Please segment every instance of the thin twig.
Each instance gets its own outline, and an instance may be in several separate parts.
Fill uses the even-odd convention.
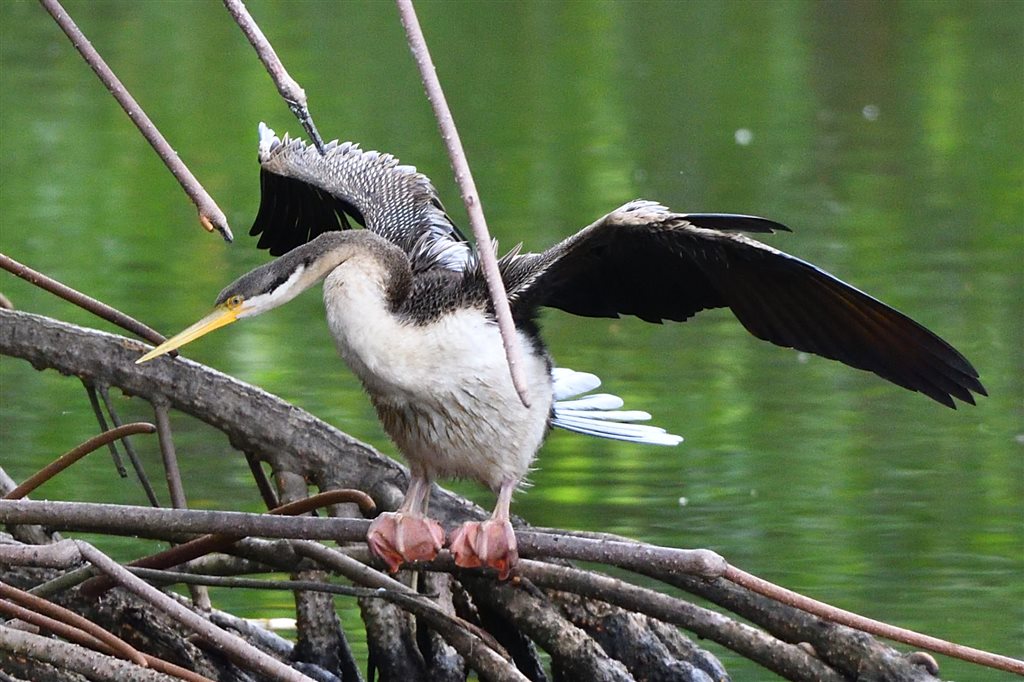
[[[5,562],[17,565],[44,565],[63,567],[74,565],[83,559],[89,562],[115,580],[118,584],[194,631],[238,664],[261,675],[291,682],[310,682],[310,678],[262,652],[238,637],[216,626],[167,595],[152,587],[88,543],[77,540],[65,540],[45,547],[4,547],[3,552]]]
[[[171,506],[176,509],[187,509],[187,501],[182,482],[176,453],[171,432],[167,403],[163,401],[158,401],[153,404],[157,431],[164,468],[166,480],[171,501]]]
[[[207,534],[177,545],[158,553],[146,556],[131,562],[129,566],[161,569],[179,565],[204,555],[224,550],[247,535],[236,526],[229,532]],[[372,500],[360,491],[342,489],[325,492],[277,507],[269,512],[269,516],[299,516],[315,509],[339,503],[354,502],[364,509],[373,509]],[[81,591],[92,596],[97,596],[114,585],[109,579],[100,576],[84,583]],[[267,515],[252,515],[264,519]],[[178,510],[179,515],[181,512],[190,513],[185,510]],[[309,537],[304,535],[288,537]]]
[[[95,386],[88,379],[82,379],[91,407],[99,425],[101,432],[105,432],[111,430],[101,407]],[[111,440],[106,444],[110,453],[118,475],[122,479],[127,477],[127,471],[116,445],[116,440]]]
[[[296,591],[297,590],[329,593],[345,596],[367,598],[389,598],[389,590],[363,587],[357,587],[313,580],[274,580],[243,578],[232,576],[219,576],[187,572],[155,569],[129,566],[128,570],[142,579],[161,585],[185,584],[244,589]],[[428,595],[418,595],[414,598],[429,598]],[[402,593],[402,597],[410,597]]]
[[[138,422],[118,427],[100,434],[90,439],[66,453],[27,479],[4,496],[4,500],[17,500],[29,494],[36,488],[83,457],[110,442],[128,435],[140,433],[152,433],[157,429],[153,424]]]
[[[90,565],[86,565],[63,573],[34,587],[30,591],[31,594],[44,598],[70,590],[79,585],[91,577],[97,574],[96,569]]]
[[[273,509],[279,505],[279,500],[266,472],[263,468],[261,462],[255,453],[249,451],[245,451],[245,457],[256,484],[264,503],[268,509]]]
[[[182,481],[171,429],[169,417],[169,408],[166,400],[158,400],[153,402],[157,431],[164,468],[165,476],[170,496],[172,507],[176,509],[187,509],[188,505]],[[209,611],[212,607],[208,591],[205,586],[195,585],[190,585],[189,590],[194,604],[203,611]]]
[[[160,506],[154,490],[147,476],[142,462],[134,448],[130,437],[123,437],[121,442],[132,464],[137,477],[151,505],[155,507]],[[123,425],[123,424],[110,397],[108,387],[101,383],[95,386],[115,428]]]
[[[1024,661],[980,650],[894,626],[841,609],[783,588],[729,565],[722,577],[747,589],[793,607],[831,621],[868,633],[963,660],[1019,675],[1024,675]]]
[[[163,343],[167,339],[151,328],[112,307],[84,294],[24,265],[5,255],[0,252],[0,267],[17,276],[67,301],[72,303],[105,320],[155,345]]]
[[[507,297],[473,177],[452,115],[447,103],[414,9],[411,0],[396,0],[409,45],[423,81],[427,96],[433,108],[469,218],[486,279],[502,339],[513,384],[524,406],[530,405],[522,368],[522,351],[518,340]]]
[[[231,242],[233,237],[225,215],[179,157],[133,97],[124,86],[57,0],[39,0],[58,24],[82,56],[160,157],[197,208],[201,225],[208,231],[218,230],[225,240]]]
[[[281,95],[308,134],[322,156],[325,152],[324,144],[316,128],[308,108],[305,91],[289,74],[270,43],[252,17],[241,0],[224,0],[225,6],[255,50],[275,84]]]

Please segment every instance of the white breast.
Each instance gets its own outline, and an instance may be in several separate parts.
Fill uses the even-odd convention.
[[[545,358],[534,352],[528,339],[520,333],[531,408],[524,408],[512,385],[497,327],[478,309],[461,309],[424,325],[403,322],[388,312],[379,278],[363,270],[358,277],[348,263],[328,276],[323,289],[329,325],[342,357],[365,385],[386,430],[413,467],[430,477],[473,478],[496,490],[506,480],[519,480],[526,474],[546,432],[553,398],[550,372]]]

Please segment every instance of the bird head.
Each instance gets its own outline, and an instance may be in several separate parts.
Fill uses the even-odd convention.
[[[211,312],[195,323],[150,351],[137,360],[136,364],[143,363],[172,351],[214,330],[232,323],[241,317],[245,316],[246,311],[252,307],[241,294],[234,294],[218,304]]]
[[[142,363],[174,350],[212,331],[245,317],[254,316],[285,304],[321,280],[329,273],[355,255],[369,256],[372,271],[388,262],[400,272],[402,265],[408,273],[409,261],[400,250],[368,230],[328,232],[272,261],[265,264],[238,278],[221,292],[212,311],[194,324],[139,358],[136,363]]]
[[[295,297],[316,281],[316,277],[309,277],[310,271],[303,259],[286,256],[266,264],[242,276],[223,290],[217,298],[214,309],[201,319],[139,358],[135,364],[143,363],[172,351],[206,334],[243,318],[257,315],[279,306]]]

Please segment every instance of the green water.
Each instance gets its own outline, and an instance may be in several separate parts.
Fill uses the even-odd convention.
[[[420,3],[420,16],[472,164],[492,231],[506,247],[541,248],[634,197],[653,198],[679,210],[749,212],[777,219],[795,229],[769,242],[822,266],[903,310],[948,339],[976,364],[992,397],[954,412],[859,372],[751,339],[727,312],[704,313],[685,325],[650,326],[635,320],[584,320],[553,312],[543,317],[545,336],[560,365],[601,373],[607,387],[687,439],[678,449],[638,447],[555,432],[540,454],[533,487],[515,501],[515,511],[534,524],[611,531],[673,546],[711,548],[746,570],[854,611],[978,647],[1024,657],[1024,101],[1024,2],[807,3],[801,2],[529,3]],[[219,2],[67,2],[69,10],[227,214],[238,240],[232,248],[197,228],[194,212],[168,174],[38,4],[6,0],[0,11],[0,250],[171,334],[203,315],[222,286],[266,258],[245,234],[257,207],[256,122],[265,120],[280,133],[299,129]],[[307,94],[321,133],[394,153],[433,177],[457,223],[466,224],[436,130],[391,3],[252,3],[250,8]],[[358,385],[333,354],[318,294],[309,293],[277,312],[227,329],[189,347],[188,355],[282,396],[392,454]],[[17,479],[93,434],[96,427],[79,383],[7,358],[0,359],[0,464]],[[242,460],[215,432],[176,415],[176,441],[192,506],[256,510],[260,505]],[[114,477],[101,454],[37,492],[36,498],[143,503],[139,489]],[[17,307],[107,329],[108,325],[5,274],[0,289]],[[216,592],[217,605],[248,616],[290,616],[290,597]],[[999,680],[996,673],[943,659],[945,678]],[[728,658],[737,679],[762,679],[768,673]],[[123,401],[124,419],[151,418],[142,402]],[[151,440],[141,448],[152,473],[158,472],[159,453]],[[474,485],[457,488],[488,506],[493,499]],[[144,549],[119,545],[114,552],[125,559]]]

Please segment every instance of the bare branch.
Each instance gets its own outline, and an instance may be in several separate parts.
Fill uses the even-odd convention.
[[[734,567],[729,566],[723,577],[750,590],[806,612],[858,630],[963,660],[1019,675],[1024,675],[1024,661],[976,649],[894,626],[832,606],[778,586]]]
[[[321,592],[345,596],[386,599],[392,598],[396,594],[384,589],[375,589],[342,585],[325,581],[305,580],[265,580],[227,576],[206,575],[189,572],[174,571],[135,567],[127,567],[130,572],[147,581],[161,585],[181,584],[190,585],[198,585],[244,589],[275,590],[292,591],[296,590]],[[408,595],[397,593],[396,600],[409,599]]]
[[[133,366],[134,353],[131,341],[23,313],[0,310],[0,352],[24,357],[38,367],[52,367],[67,373],[83,373],[141,396],[168,394],[176,404],[227,432],[238,447],[250,449],[279,468],[305,476],[320,485],[333,479],[346,479],[373,491],[379,501],[398,497],[405,473],[397,466],[339,432],[264,393],[185,360],[164,361],[149,369]],[[709,577],[722,574],[724,561],[712,552],[647,548],[637,543],[602,536],[593,538],[560,536],[520,530],[523,557],[568,557],[619,564],[703,596],[760,624],[787,642],[809,642],[825,662],[846,675],[861,668],[912,680],[915,662],[869,637],[781,605],[722,579],[696,578],[679,571],[683,567]],[[119,526],[143,535],[166,537],[169,532],[205,530],[244,532],[273,537],[321,537],[363,539],[367,522],[359,519],[283,519],[265,516],[250,520],[243,516],[199,518],[208,512],[169,512],[182,519],[148,517],[159,510],[131,508],[131,523]],[[440,489],[433,494],[432,507],[448,524],[481,512]],[[1,502],[0,519],[54,524],[56,508],[67,521],[72,510],[54,507],[46,517],[14,517],[11,512],[28,513],[32,505],[53,503]],[[267,555],[254,557],[273,566],[288,558],[280,544]],[[995,655],[996,666],[1015,672],[1020,662]],[[283,440],[275,423],[290,423],[295,439]],[[93,529],[113,526],[101,515],[92,519]],[[437,561],[424,567],[445,570],[446,552]],[[245,551],[252,549],[253,542],[245,541]],[[76,527],[87,527],[80,516]],[[208,401],[210,394],[218,395],[218,401]]]
[[[135,567],[158,568],[169,568],[211,553],[224,550],[246,535],[237,533],[240,528],[236,527],[225,532],[200,536],[161,552],[138,559],[128,565]],[[365,495],[358,491],[348,490],[336,490],[322,493],[280,506],[270,511],[270,516],[299,516],[320,507],[344,502],[361,501],[369,504],[369,509],[374,508]],[[82,587],[83,591],[94,596],[113,586],[113,581],[103,577],[97,577]],[[115,505],[100,505],[99,513],[122,518],[115,521],[118,526],[123,518]],[[260,513],[256,518],[267,518]],[[172,511],[172,515],[181,516]]]
[[[682,589],[722,606],[760,626],[781,640],[806,646],[815,656],[844,675],[855,678],[885,679],[894,682],[913,682],[933,679],[913,661],[896,650],[867,634],[822,619],[743,588],[723,578],[702,580],[681,574],[654,573],[636,569],[641,573]]]
[[[729,566],[723,557],[709,550],[688,550],[657,546],[635,542],[624,542],[604,539],[600,540],[569,536],[560,531],[553,533],[543,533],[527,530],[516,532],[520,555],[533,558],[548,557],[605,563],[625,568],[644,567],[654,572],[680,573],[709,578],[720,576]]]
[[[224,0],[225,6],[255,50],[275,84],[281,95],[308,134],[321,155],[325,153],[324,143],[316,128],[308,108],[305,91],[289,74],[270,43],[254,20],[241,0]]]
[[[87,394],[91,407],[99,425],[101,432],[109,431],[110,428],[100,405],[98,394],[94,385],[84,378],[82,382]],[[110,440],[107,444],[113,462],[118,475],[122,479],[127,477],[127,471],[116,445],[116,441]]]
[[[426,635],[428,640],[428,650],[424,655],[426,668],[430,670],[435,682],[460,682],[466,679],[466,664],[464,658],[434,630],[428,630]],[[427,594],[436,595],[435,600],[441,610],[451,616],[457,615],[453,600],[454,578],[446,573],[425,572],[419,575]],[[519,661],[514,657],[514,653],[510,652],[519,667]]]
[[[167,340],[156,331],[116,309],[65,285],[0,253],[0,267],[17,276],[84,309],[105,320],[155,345],[162,343]]]
[[[550,602],[532,593],[522,585],[517,587],[507,583],[495,584],[492,580],[464,575],[461,580],[477,600],[495,609],[514,622],[532,639],[552,656],[553,666],[569,679],[585,679],[597,682],[630,682],[634,679],[620,662],[609,657],[592,638],[564,618]]]
[[[225,215],[183,162],[136,101],[117,77],[57,0],[39,0],[65,33],[82,56],[160,157],[197,208],[201,225],[208,231],[218,230],[226,241],[231,242],[233,237]]]
[[[273,509],[279,505],[278,497],[266,472],[263,468],[261,463],[254,453],[247,451],[244,453],[245,458],[264,503],[268,509]]]
[[[156,400],[153,404],[161,454],[172,507],[176,509],[187,509],[187,502],[181,478],[170,426],[167,403],[163,400]]]
[[[396,0],[409,45],[437,120],[468,215],[485,275],[503,343],[513,383],[524,406],[529,407],[525,378],[522,371],[522,357],[504,285],[502,281],[476,187],[453,117],[447,103],[414,9],[411,0]]]
[[[49,544],[61,539],[56,532],[38,525],[21,525],[7,528],[14,539],[29,544]],[[19,486],[0,465],[0,495],[6,494]]]
[[[0,501],[0,523],[45,523],[61,530],[97,531],[157,538],[188,532],[214,533],[220,535],[197,539],[190,544],[203,544],[202,549],[175,557],[175,565],[207,552],[219,550],[244,536],[317,539],[362,542],[370,522],[362,519],[278,516],[285,508],[277,508],[272,515],[224,511],[155,509],[135,506],[51,501]],[[707,578],[721,574],[727,565],[720,556],[707,550],[685,550],[632,543],[621,543],[538,533],[520,530],[516,534],[523,557],[541,557],[581,560],[611,564],[628,568],[645,567],[655,573],[686,574]]]
[[[278,471],[292,471],[308,479],[322,489],[351,488],[367,491],[376,500],[399,499],[408,479],[405,469],[365,444],[280,399],[254,387],[190,361],[160,359],[142,366],[133,364],[145,347],[129,339],[72,325],[25,312],[0,310],[0,353],[29,360],[37,369],[49,368],[71,375],[83,375],[149,400],[165,395],[175,408],[200,419],[225,433],[237,449],[251,452]],[[449,493],[437,490],[430,505],[434,512],[481,518],[487,514]],[[277,426],[286,423],[291,425],[287,430]]]
[[[62,607],[19,590],[22,594],[46,605],[39,608],[58,613],[63,620],[59,620],[8,602],[0,601],[0,611],[80,645],[118,658],[127,660],[135,664],[191,682],[214,682],[208,678],[149,654],[141,653],[121,639],[93,623]]]
[[[363,540],[370,521],[360,519],[301,516],[285,516],[227,511],[197,510],[181,510],[135,506],[55,501],[3,500],[0,504],[0,523],[33,523],[44,522],[55,527],[88,532],[102,532],[120,535],[134,535],[156,539],[173,539],[185,534],[212,532],[220,543],[209,551],[217,551],[225,538],[236,540],[244,536],[346,540]],[[189,559],[178,557],[178,563]]]
[[[359,599],[359,606],[367,637],[368,657],[381,680],[401,680],[405,682],[431,682],[419,649],[413,615],[394,605],[378,600]]]
[[[611,657],[621,662],[634,677],[649,682],[701,682],[729,677],[718,659],[699,649],[675,628],[656,628],[657,621],[645,615],[571,593],[548,591],[549,599],[571,623],[582,630],[591,638]]]
[[[132,464],[133,468],[151,506],[158,507],[160,505],[140,459],[133,446],[130,438],[126,437],[120,440]],[[122,422],[113,403],[110,398],[108,388],[105,384],[98,384],[96,388],[106,410],[115,426],[121,426]]]
[[[165,478],[168,488],[172,507],[176,509],[186,509],[188,505],[180,473],[180,469],[171,431],[168,403],[165,399],[159,399],[152,402],[154,410],[160,449],[163,463]],[[193,601],[197,607],[204,611],[209,611],[212,607],[208,591],[204,586],[190,585],[189,590]]]

